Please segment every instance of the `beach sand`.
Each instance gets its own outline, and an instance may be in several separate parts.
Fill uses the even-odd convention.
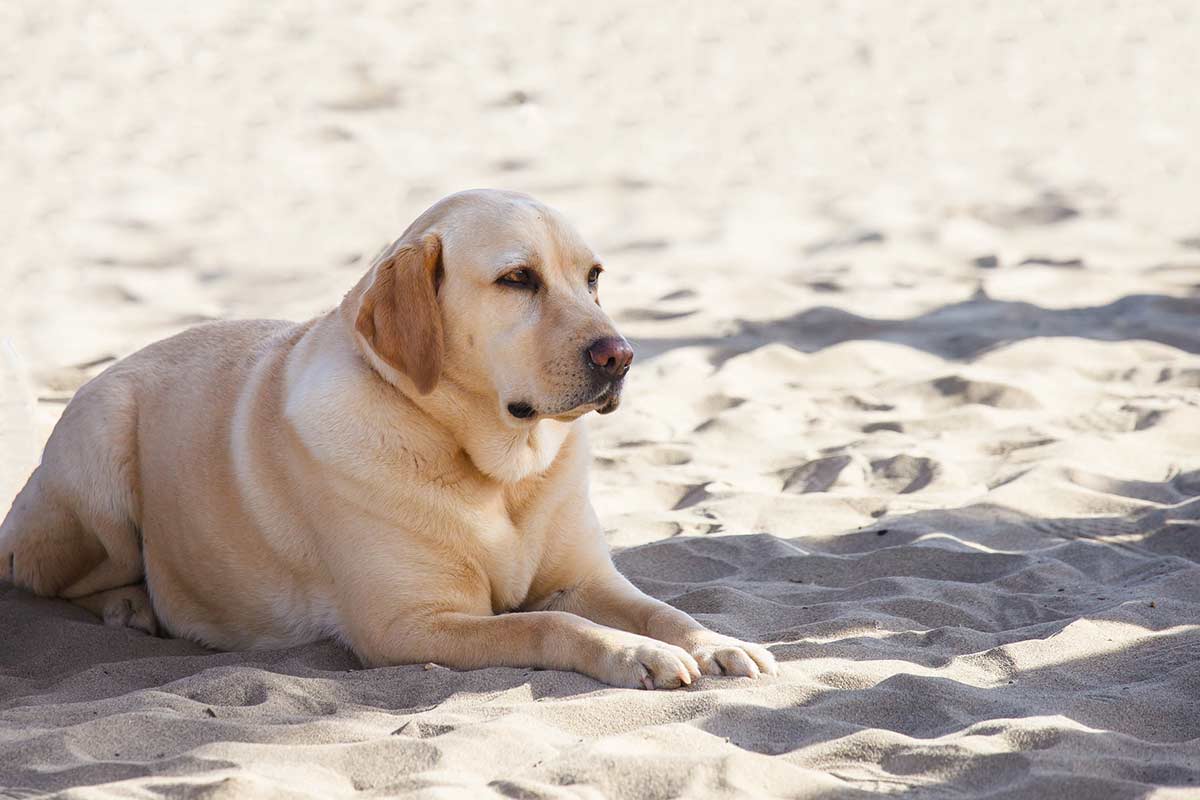
[[[1199,12],[1192,4],[812,3],[802,9],[744,3],[717,16],[689,5],[465,3],[199,4],[15,4],[3,12],[0,200],[0,505],[6,508],[73,390],[115,359],[202,320],[232,317],[307,318],[335,305],[375,252],[436,198],[473,185],[522,189],[563,210],[607,261],[601,297],[638,354],[620,412],[593,420],[593,495],[622,570],[638,585],[722,632],[767,644],[781,662],[776,679],[705,678],[686,691],[613,690],[578,674],[512,668],[457,672],[433,664],[366,670],[331,642],[275,652],[226,653],[104,626],[78,608],[0,586],[0,796],[253,798],[382,796],[547,798],[798,797],[1184,798],[1200,795],[1200,122]]]

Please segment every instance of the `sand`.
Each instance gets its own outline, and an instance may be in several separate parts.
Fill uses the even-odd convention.
[[[7,505],[72,391],[114,359],[203,319],[256,316],[304,318],[334,305],[374,252],[435,198],[471,185],[524,189],[561,208],[607,258],[602,298],[639,353],[621,412],[593,420],[595,500],[622,568],[638,585],[721,631],[770,645],[782,674],[759,681],[707,678],[684,692],[625,691],[557,671],[404,667],[364,670],[333,643],[262,653],[226,653],[104,626],[74,607],[0,586],[0,796],[273,798],[284,797],[812,797],[1173,798],[1200,794],[1200,168],[1196,9],[1190,4],[812,3],[799,10],[745,3],[720,15],[686,5],[409,3],[247,4],[26,4],[3,11],[0,105],[3,255],[0,259],[0,505]]]

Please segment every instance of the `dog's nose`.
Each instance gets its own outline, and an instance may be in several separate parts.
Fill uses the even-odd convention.
[[[587,357],[594,366],[610,378],[615,379],[623,377],[628,371],[634,355],[632,348],[624,338],[617,336],[602,338],[592,343],[587,349]]]

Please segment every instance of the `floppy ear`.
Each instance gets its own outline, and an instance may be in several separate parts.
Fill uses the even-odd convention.
[[[442,319],[436,297],[441,277],[441,241],[435,234],[429,234],[418,240],[404,243],[374,267],[372,281],[362,296],[354,326],[375,353],[386,363],[408,377],[421,394],[428,394],[437,383],[441,372],[444,346]]]

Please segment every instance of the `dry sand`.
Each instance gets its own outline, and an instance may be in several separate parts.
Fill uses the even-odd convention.
[[[0,586],[0,795],[262,797],[850,797],[873,791],[916,797],[1191,798],[1200,793],[1200,110],[1196,102],[1199,13],[1192,4],[812,3],[801,9],[743,4],[719,16],[686,5],[394,3],[267,4],[27,3],[2,11],[0,213],[0,505],[6,505],[73,389],[109,361],[201,319],[253,316],[304,318],[334,304],[363,269],[362,260],[441,194],[480,184],[527,190],[564,210],[608,258],[605,303],[640,350],[623,410],[594,422],[595,497],[623,570],[639,585],[722,631],[769,644],[783,666],[777,680],[705,679],[686,692],[611,690],[577,674],[510,669],[459,672],[418,666],[364,671],[331,643],[269,653],[224,653],[105,627],[73,607]]]

